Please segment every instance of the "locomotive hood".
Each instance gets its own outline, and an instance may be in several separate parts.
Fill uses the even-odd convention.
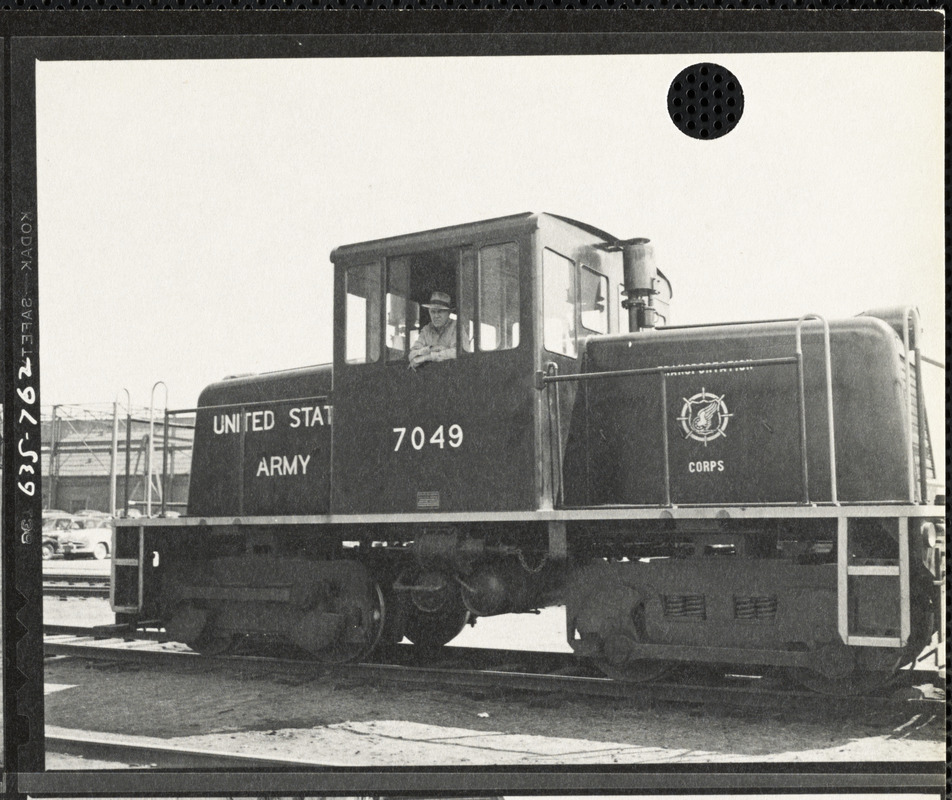
[[[830,323],[833,430],[829,423],[824,337],[821,323],[809,320],[802,326],[802,391],[796,363],[796,321],[673,328],[587,340],[581,371],[599,375],[580,383],[566,456],[566,474],[578,473],[565,489],[569,504],[699,504],[829,502],[836,491],[839,500],[908,499],[910,454],[902,344],[886,322],[867,316]],[[835,457],[830,456],[831,437]]]

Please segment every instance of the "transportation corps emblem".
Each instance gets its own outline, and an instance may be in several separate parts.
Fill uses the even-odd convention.
[[[702,387],[702,391],[689,398],[682,398],[684,402],[681,413],[677,418],[684,433],[684,438],[690,438],[705,444],[722,436],[726,436],[725,431],[729,420],[733,415],[729,413],[723,399],[724,395],[719,396],[709,393]]]

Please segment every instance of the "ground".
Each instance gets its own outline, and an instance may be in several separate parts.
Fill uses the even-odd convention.
[[[857,708],[820,713],[792,708],[774,712],[667,703],[649,704],[602,699],[495,694],[485,690],[452,691],[373,685],[348,676],[305,678],[289,674],[263,674],[235,667],[209,671],[200,662],[161,672],[152,667],[64,660],[47,665],[46,721],[49,728],[157,738],[189,747],[254,755],[269,755],[335,765],[358,766],[620,764],[662,764],[772,762],[942,761],[945,757],[945,725],[942,707],[910,706],[888,711]],[[533,640],[554,647],[564,643],[564,622],[555,609],[541,615],[483,620],[456,642],[475,644],[503,640],[509,646]],[[48,623],[91,624],[111,621],[105,601],[92,599],[63,601],[47,597],[43,606]],[[76,769],[76,760],[50,754],[48,769]]]

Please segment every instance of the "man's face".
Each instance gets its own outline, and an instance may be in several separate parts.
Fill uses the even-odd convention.
[[[449,319],[450,313],[448,309],[431,308],[429,311],[431,322],[435,329],[440,330],[446,325]]]

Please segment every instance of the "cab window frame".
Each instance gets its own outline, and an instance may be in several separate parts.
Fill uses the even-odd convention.
[[[505,235],[501,237],[479,237],[456,244],[434,244],[381,253],[372,258],[344,266],[344,363],[349,366],[376,363],[387,365],[406,365],[414,336],[429,322],[421,301],[411,299],[414,289],[414,258],[430,254],[452,251],[454,255],[454,310],[450,317],[456,321],[456,359],[469,358],[479,353],[514,351],[522,347],[526,339],[523,307],[525,300],[524,270],[525,250],[521,238]],[[360,358],[355,352],[352,298],[365,300],[364,336]],[[511,248],[500,256],[500,264],[491,264],[483,259],[495,248]],[[505,273],[506,287],[498,289],[497,297],[491,297],[492,282],[500,276],[496,273]],[[484,311],[491,308],[494,300],[498,306],[496,319],[483,323]],[[377,290],[376,300],[364,297],[359,292],[375,282]],[[391,346],[403,326],[403,350]],[[369,314],[376,319],[375,339],[371,344]],[[352,291],[352,277],[361,271],[361,285]],[[483,325],[491,326],[497,333],[494,342]],[[505,337],[497,335],[500,322],[505,331]],[[400,313],[391,319],[392,311],[401,308]],[[409,327],[415,313],[416,328]],[[507,341],[515,344],[499,345]]]
[[[452,269],[454,273],[452,295],[457,307],[449,317],[457,322],[456,346],[458,358],[467,351],[462,346],[460,302],[465,251],[472,248],[471,244],[465,243],[433,246],[400,250],[382,255],[381,259],[384,264],[384,276],[382,310],[384,323],[381,333],[383,350],[387,354],[383,361],[388,365],[407,364],[412,344],[430,319],[422,305],[429,299],[411,300],[414,274],[413,259],[439,253],[452,252],[454,257]],[[388,309],[392,295],[400,297],[403,302],[403,322],[405,329],[403,349],[399,350],[390,346],[388,331],[390,324]],[[394,274],[393,265],[403,261],[406,271],[406,279],[401,287],[395,287],[390,277]],[[415,327],[411,327],[408,316],[411,307],[415,307]],[[404,289],[402,296],[391,290]]]
[[[377,363],[381,361],[383,353],[384,315],[383,303],[384,273],[384,265],[381,257],[349,265],[344,268],[344,290],[343,325],[344,343],[343,347],[344,363],[352,366]],[[365,303],[362,340],[363,356],[351,356],[357,330],[351,330],[353,307],[350,302],[351,297],[364,299]],[[369,291],[366,297],[351,291],[351,274],[360,270],[365,271],[375,270],[377,291],[374,297]]]
[[[522,251],[519,240],[514,238],[502,240],[485,240],[474,243],[473,250],[475,257],[475,287],[472,353],[487,353],[517,350],[524,340],[522,313],[523,290],[522,285],[523,262]],[[497,331],[499,327],[484,320],[484,300],[487,299],[484,293],[484,277],[488,270],[484,269],[483,252],[491,248],[505,248],[511,247],[515,262],[514,281],[509,285],[514,286],[515,302],[512,304],[512,293],[501,292],[508,301],[500,320],[508,330],[507,335],[500,337],[496,334],[494,346],[490,347],[484,346],[484,325]],[[507,341],[515,339],[515,344],[500,346],[499,341]],[[515,321],[509,314],[514,305]],[[515,335],[511,332],[515,326]]]
[[[390,254],[382,258],[385,264],[383,310],[384,317],[383,338],[383,349],[386,354],[385,361],[390,364],[407,362],[409,351],[412,345],[411,334],[415,332],[417,337],[422,327],[422,306],[410,298],[410,285],[411,281],[409,260],[417,253],[405,253],[396,255]],[[389,331],[391,327],[391,297],[398,298],[402,301],[403,349],[399,350],[391,346],[392,340]],[[404,273],[402,285],[398,287],[394,286],[394,278],[397,268],[402,268]],[[410,310],[415,305],[416,329],[410,327]]]
[[[579,329],[591,335],[605,335],[611,333],[610,304],[609,295],[611,288],[608,276],[594,268],[578,261],[577,265],[578,287],[576,294],[576,304],[578,311]],[[595,277],[603,291],[602,295],[603,309],[599,313],[604,322],[604,330],[599,330],[585,324],[585,311],[583,311],[582,306],[584,300],[582,288],[583,277],[586,272]]]
[[[541,288],[542,302],[542,345],[547,352],[567,358],[578,359],[580,330],[579,309],[578,262],[549,246],[544,246],[542,252]],[[563,322],[567,321],[568,315],[563,314],[557,317],[548,313],[554,310],[549,293],[552,288],[559,289],[564,287],[571,292],[571,300],[554,300],[562,307],[571,305],[572,311],[569,329],[561,334],[563,344],[571,343],[571,352],[567,352],[563,349],[552,349],[550,336],[554,336],[547,324],[550,319],[557,319]],[[562,267],[568,266],[569,280],[556,286],[551,280],[554,270],[546,270],[546,252],[562,261]]]

